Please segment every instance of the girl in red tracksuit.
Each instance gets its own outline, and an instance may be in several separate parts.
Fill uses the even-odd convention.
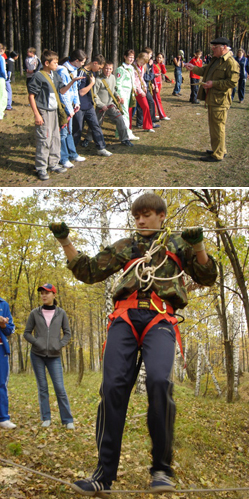
[[[156,61],[153,65],[153,70],[155,74],[154,84],[155,88],[153,90],[153,97],[155,105],[155,107],[158,111],[159,118],[162,120],[170,120],[170,118],[166,115],[162,105],[161,98],[160,94],[162,86],[162,74],[164,75],[166,80],[170,81],[166,74],[167,71],[163,62],[163,56],[160,52],[156,56]]]
[[[142,109],[143,113],[143,129],[150,132],[154,132],[153,127],[149,106],[148,102],[146,98],[147,86],[143,78],[144,72],[144,66],[148,61],[148,54],[145,52],[141,52],[133,63],[135,79],[135,83],[136,99],[138,103]]]

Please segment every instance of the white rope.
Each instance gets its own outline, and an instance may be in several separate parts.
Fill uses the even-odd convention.
[[[124,272],[116,279],[112,288],[112,293],[119,281],[124,278],[127,273],[135,266],[135,274],[137,278],[141,284],[148,284],[147,288],[143,288],[144,292],[148,290],[152,285],[154,281],[169,281],[180,278],[185,271],[181,271],[178,275],[166,278],[160,277],[156,277],[155,274],[158,269],[165,264],[168,258],[167,254],[165,254],[165,257],[161,263],[157,266],[146,266],[146,264],[150,263],[154,254],[161,250],[161,248],[165,248],[165,253],[166,253],[167,247],[164,243],[159,243],[159,239],[163,239],[169,234],[165,231],[160,237],[160,238],[154,241],[150,248],[146,251],[144,256],[138,259],[130,265],[126,271]]]

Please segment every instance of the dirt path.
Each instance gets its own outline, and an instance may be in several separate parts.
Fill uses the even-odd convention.
[[[114,154],[109,158],[97,157],[94,142],[85,151],[79,146],[77,151],[88,159],[83,163],[79,163],[65,174],[51,174],[51,178],[44,182],[38,180],[34,167],[35,148],[34,121],[31,109],[28,105],[25,81],[21,80],[13,85],[13,98],[15,111],[7,113],[6,117],[0,124],[1,151],[0,166],[0,186],[5,187],[18,186],[43,187],[85,187],[136,186],[153,187],[187,187],[192,186],[201,187],[243,187],[249,185],[248,113],[249,89],[248,83],[244,103],[239,105],[237,95],[229,112],[226,130],[228,154],[227,158],[219,163],[203,163],[200,158],[210,146],[207,118],[207,111],[202,104],[193,106],[189,101],[189,78],[186,72],[181,97],[172,96],[173,85],[164,83],[162,98],[164,107],[171,120],[160,122],[161,126],[154,134],[136,129],[134,120],[134,133],[140,137],[140,141],[134,142],[134,148],[123,147],[114,137],[114,128],[108,121],[104,123],[103,130],[108,149]],[[168,68],[168,75],[172,77],[172,69]]]

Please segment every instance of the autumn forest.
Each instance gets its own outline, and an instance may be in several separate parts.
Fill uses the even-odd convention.
[[[0,231],[1,258],[0,262],[1,294],[9,303],[16,327],[16,333],[11,340],[12,344],[10,363],[13,372],[31,371],[29,356],[29,346],[23,338],[25,324],[30,311],[39,305],[38,286],[46,282],[52,282],[58,290],[58,305],[65,309],[70,321],[72,340],[69,346],[63,350],[63,364],[66,372],[78,372],[79,383],[85,370],[99,371],[102,346],[106,336],[107,315],[112,311],[111,289],[115,275],[102,283],[87,285],[76,280],[67,268],[64,253],[48,229],[49,221],[65,220],[72,227],[70,236],[76,247],[91,256],[110,243],[125,236],[134,227],[128,211],[131,201],[141,193],[142,189],[105,189],[31,190],[32,195],[17,196],[0,190],[0,208],[1,212]],[[167,224],[172,230],[181,230],[185,227],[203,225],[207,251],[214,256],[217,262],[219,275],[216,284],[211,288],[200,287],[187,277],[189,305],[183,312],[184,320],[180,326],[187,367],[185,372],[181,355],[177,352],[175,369],[177,378],[182,381],[186,375],[194,382],[197,396],[201,375],[208,375],[219,396],[222,391],[218,381],[223,378],[230,401],[238,395],[239,375],[249,371],[248,344],[249,318],[248,268],[248,205],[249,195],[248,190],[195,189],[183,190],[167,190],[163,189],[155,191],[166,199],[168,207]]]

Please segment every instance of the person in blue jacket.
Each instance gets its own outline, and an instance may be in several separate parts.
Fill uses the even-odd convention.
[[[10,311],[8,303],[0,297],[0,428],[8,429],[12,429],[16,427],[16,425],[10,421],[10,417],[8,413],[8,394],[7,387],[9,375],[9,361],[10,349],[7,337],[14,333],[15,328]]]
[[[246,80],[248,76],[249,67],[248,66],[248,60],[245,56],[244,50],[241,47],[237,52],[237,57],[236,55],[235,59],[238,63],[240,67],[240,75],[238,85],[238,93],[239,103],[242,103],[244,99],[245,92],[245,88]],[[234,87],[232,93],[232,101],[234,98],[236,90],[236,87]]]

